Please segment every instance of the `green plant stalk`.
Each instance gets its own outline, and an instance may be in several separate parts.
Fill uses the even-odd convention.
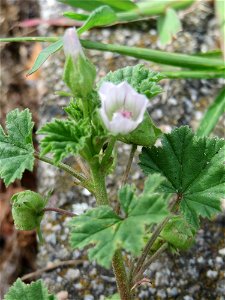
[[[116,280],[117,288],[119,292],[121,300],[132,300],[133,297],[132,297],[129,285],[128,279],[125,268],[121,250],[117,250],[114,255],[112,262],[113,270],[116,277]]]
[[[152,61],[161,64],[170,65],[187,68],[196,69],[210,69],[210,71],[216,70],[220,70],[225,69],[225,64],[223,60],[217,59],[211,59],[203,57],[199,57],[195,56],[178,53],[173,53],[157,50],[147,49],[136,47],[123,46],[115,44],[105,44],[98,42],[94,42],[87,40],[80,40],[83,47],[89,49],[93,49],[103,51],[115,52],[124,55],[135,57],[140,59],[144,59],[148,61]]]
[[[187,79],[191,78],[196,79],[208,79],[221,78],[225,78],[225,72],[224,70],[206,71],[197,71],[199,70],[193,71],[180,70],[176,71],[159,71],[161,74],[165,76],[165,78],[174,79]]]
[[[59,168],[59,169],[63,170],[71,175],[77,179],[81,182],[83,183],[88,179],[81,174],[69,166],[63,163],[59,163],[55,164],[53,159],[50,158],[45,156],[40,156],[40,154],[36,152],[35,151],[34,156],[35,158],[45,162]]]
[[[109,140],[108,144],[103,157],[101,163],[101,167],[105,168],[104,167],[104,165],[107,164],[107,163],[110,158],[112,154],[112,152],[114,148],[116,141],[116,137],[114,136],[112,136]]]
[[[110,44],[106,44],[85,40],[81,40],[82,46],[88,49],[93,49],[101,51],[115,52],[120,54],[134,57],[161,64],[187,68],[192,69],[196,69],[198,73],[201,69],[207,69],[208,72],[222,72],[225,68],[225,64],[223,60],[219,59],[195,56],[178,53],[171,53],[163,51],[148,49],[137,47],[132,47]],[[16,38],[1,38],[0,42],[22,42],[27,41],[50,42],[54,42],[58,40],[58,37],[22,37]],[[194,77],[194,72],[188,74]],[[187,78],[187,74],[188,73],[184,74],[184,78]]]
[[[117,14],[118,20],[119,22],[123,22],[136,21],[143,18],[159,15],[165,13],[166,9],[170,7],[176,10],[183,9],[187,8],[195,2],[195,0],[183,0],[179,1],[175,0],[168,0],[152,1],[153,0],[149,1],[137,3],[138,9],[132,10],[131,11],[123,12]]]
[[[104,205],[109,205],[108,197],[106,188],[105,177],[105,172],[103,171],[99,162],[97,159],[93,159],[93,160],[89,162],[90,167],[93,181],[94,185],[94,194],[96,199],[97,205],[97,206]],[[121,250],[117,250],[113,257],[112,263],[115,276],[119,294],[120,294],[121,300],[131,300],[127,276],[122,256]]]

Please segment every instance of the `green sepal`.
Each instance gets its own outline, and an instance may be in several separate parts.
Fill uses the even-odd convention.
[[[174,216],[165,226],[160,235],[161,237],[176,248],[182,250],[187,250],[193,244],[196,231],[191,225],[187,223],[187,222],[183,217],[179,216]]]
[[[144,116],[144,120],[142,122],[135,130],[128,134],[124,136],[125,135],[121,135],[117,138],[121,141],[125,143],[132,144],[140,145],[142,146],[149,147],[155,144],[156,141],[162,133],[160,129],[154,125],[154,124],[148,113],[146,112]]]
[[[63,79],[64,81],[70,89],[75,97],[85,98],[90,94],[93,89],[93,85],[96,77],[96,70],[93,64],[85,57],[81,54],[79,54],[75,62],[71,56],[67,56],[65,64],[64,69]]]
[[[37,229],[40,225],[42,218],[44,214],[43,210],[45,207],[47,203],[48,199],[35,192],[28,190],[14,194],[12,198],[11,197],[12,205],[12,214],[14,222],[16,229],[21,230],[32,230]]]

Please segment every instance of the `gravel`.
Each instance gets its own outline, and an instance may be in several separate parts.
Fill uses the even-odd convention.
[[[178,256],[168,253],[152,264],[146,274],[151,280],[151,286],[143,286],[138,289],[138,299],[166,299],[203,300],[215,299],[224,300],[225,290],[225,265],[224,213],[212,222],[204,221],[203,226],[196,238],[196,242],[190,250]],[[49,211],[45,216],[42,227],[46,243],[40,246],[37,261],[38,267],[43,267],[49,262],[56,262],[60,260],[78,260],[82,261],[73,268],[69,267],[58,268],[48,273],[43,273],[42,277],[51,291],[61,293],[63,300],[67,291],[69,300],[104,300],[104,295],[112,295],[116,290],[116,284],[112,272],[87,261],[87,255],[86,251],[71,250],[69,243],[69,234],[68,223],[70,219]],[[220,80],[164,80],[162,84],[164,91],[161,95],[152,100],[149,111],[156,124],[161,126],[164,131],[169,132],[173,127],[188,124],[196,128],[208,104],[212,102],[224,82]],[[179,33],[179,38],[171,45],[166,46],[164,50],[190,53],[202,50],[206,51],[214,49],[217,44],[218,34],[214,17],[210,6],[200,3],[192,14],[185,15],[183,25],[184,31]],[[55,206],[70,210],[78,215],[95,206],[95,201],[88,191],[74,186],[70,177],[48,165],[39,163],[39,192],[45,192],[54,187],[54,193],[50,200],[49,206]],[[60,79],[62,74],[63,56],[60,52],[44,64],[42,76],[45,88],[42,94],[42,105],[40,111],[40,126],[54,117],[64,117],[62,107],[66,105],[68,100],[53,94],[58,90],[65,90],[65,86]],[[85,33],[84,37],[97,41],[149,47],[153,49],[163,49],[156,40],[155,20],[150,22],[143,22],[139,25],[135,24],[118,26],[112,30],[106,28],[100,31],[94,29],[91,33]],[[157,68],[151,63],[111,53],[105,53],[92,50],[87,53],[97,66],[99,78],[103,76],[110,70],[140,62],[149,67]],[[121,179],[130,146],[120,144],[118,166],[115,176],[110,175],[108,179],[108,187],[110,191],[110,198],[115,200],[115,192]],[[143,176],[137,166],[133,163],[131,175],[132,180],[140,189],[143,185]],[[46,16],[52,13],[52,0],[50,5],[42,4],[42,9]],[[54,3],[54,18],[56,14],[55,10],[62,12],[62,5]],[[215,133],[221,134],[221,124],[216,128]],[[76,162],[69,158],[67,163],[75,166]],[[42,28],[43,33],[46,28]]]

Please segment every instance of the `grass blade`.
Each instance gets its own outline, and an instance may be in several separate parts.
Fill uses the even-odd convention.
[[[225,88],[222,89],[222,90],[216,98],[214,102],[209,106],[198,128],[196,134],[200,137],[206,136],[210,134],[216,125],[220,117],[225,111]]]

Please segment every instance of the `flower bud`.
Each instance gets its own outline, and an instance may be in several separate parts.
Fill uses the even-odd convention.
[[[63,44],[65,56],[71,56],[75,64],[79,55],[83,55],[84,56],[83,50],[78,37],[75,27],[74,28],[70,28],[65,31],[63,38]]]
[[[46,204],[47,200],[44,198],[39,194],[32,191],[26,190],[28,191],[20,192],[18,193],[13,195],[12,200],[12,214],[14,221],[14,222],[16,229],[23,230],[32,230],[38,228],[42,219],[43,215],[43,210]]]
[[[72,92],[75,97],[86,98],[88,94],[92,91],[96,75],[96,71],[94,65],[86,58],[81,45],[75,28],[68,28],[65,32],[63,39],[64,45],[64,51],[66,58],[66,62],[65,62],[63,79]]]
[[[117,135],[126,135],[136,129],[143,120],[145,111],[147,107],[148,101],[147,97],[143,95],[136,92],[127,82],[123,82],[117,85],[110,82],[104,82],[99,90],[99,94],[101,101],[101,107],[99,111],[100,115],[105,126],[112,134]]]

